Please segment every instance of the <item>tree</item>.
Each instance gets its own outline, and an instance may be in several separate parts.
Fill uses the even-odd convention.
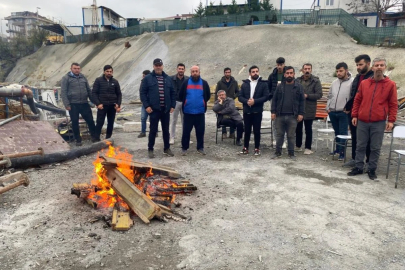
[[[253,1],[252,3],[251,1],[250,7],[250,11],[256,11],[254,12],[259,11],[261,10],[261,6],[259,2],[260,1]]]
[[[260,4],[262,9],[266,11],[271,10],[273,10],[274,9],[273,4],[270,4],[270,0],[263,0],[261,4]]]
[[[371,0],[367,1],[369,3],[364,3],[365,1],[363,0],[352,0],[351,2],[347,4],[348,8],[348,10],[353,11],[353,13],[369,12],[377,12],[379,20],[381,17],[381,15],[385,14],[388,10],[395,7],[399,7],[402,4],[403,0]]]
[[[214,7],[214,3],[211,1],[208,7],[206,8],[205,13],[206,16],[213,16],[217,15],[217,8]]]
[[[193,10],[195,11],[195,13],[194,17],[203,17],[205,15],[205,11],[206,11],[201,1],[200,2],[197,8],[198,9]]]
[[[239,7],[236,1],[237,0],[232,0],[232,1],[231,5],[228,5],[227,10],[228,14],[239,14],[240,12]]]
[[[29,31],[29,36],[28,38],[29,46],[30,44],[34,51],[35,50],[41,47],[44,41],[46,41],[48,36],[49,36],[49,32],[41,28],[35,27]]]
[[[224,8],[222,2],[222,0],[221,0],[218,7],[217,8],[217,15],[224,15]]]

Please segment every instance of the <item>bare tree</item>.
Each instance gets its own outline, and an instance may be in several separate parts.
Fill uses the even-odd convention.
[[[403,1],[404,0],[352,0],[351,2],[347,4],[348,8],[348,10],[352,11],[353,13],[370,12],[377,12],[378,18],[378,19],[390,9],[400,7]]]

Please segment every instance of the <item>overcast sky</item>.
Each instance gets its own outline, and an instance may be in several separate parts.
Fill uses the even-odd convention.
[[[92,0],[34,0],[0,0],[0,18],[3,19],[8,16],[13,12],[27,11],[36,12],[38,6],[40,15],[61,20],[67,25],[82,25],[82,14],[81,10],[82,6],[88,6],[92,4]],[[138,0],[134,1],[128,0],[98,0],[97,3],[98,6],[102,5],[110,8],[125,18],[152,18],[173,16],[177,14],[182,14],[191,13],[198,5],[201,0]],[[309,8],[314,0],[283,0],[283,9]],[[4,34],[6,29],[6,22],[2,20],[3,32]],[[223,0],[222,4],[230,4],[232,0]],[[240,4],[245,3],[245,0],[236,0]],[[219,0],[215,0],[214,3],[219,5]],[[204,5],[206,0],[202,0]],[[270,0],[273,1],[281,1],[279,0]]]

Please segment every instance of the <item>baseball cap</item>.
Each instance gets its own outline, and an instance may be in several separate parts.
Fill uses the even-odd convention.
[[[157,58],[155,60],[154,58],[153,65],[163,65],[163,63],[161,59]]]

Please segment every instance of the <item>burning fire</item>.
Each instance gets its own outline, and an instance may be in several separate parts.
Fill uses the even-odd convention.
[[[156,200],[156,196],[160,198],[160,200],[174,202],[175,196],[171,191],[166,192],[164,189],[168,189],[176,187],[178,185],[170,180],[146,180],[153,176],[152,167],[144,174],[139,173],[130,166],[133,156],[126,151],[121,151],[119,147],[115,148],[110,144],[108,149],[103,151],[99,152],[97,158],[93,163],[94,167],[94,176],[90,183],[97,188],[95,190],[90,192],[88,196],[89,199],[97,203],[97,207],[104,208],[112,208],[119,202],[120,207],[129,210],[128,206],[112,188],[106,174],[105,167],[101,164],[104,160],[99,156],[104,156],[114,158],[117,163],[117,169],[140,190],[146,194],[151,200]],[[151,181],[153,185],[150,185]]]

